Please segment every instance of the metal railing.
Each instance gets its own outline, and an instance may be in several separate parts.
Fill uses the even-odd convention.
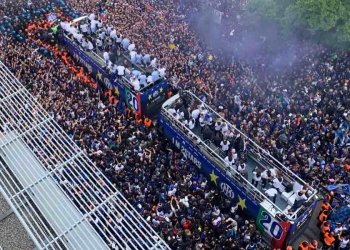
[[[91,161],[88,157],[60,127],[54,120],[40,105],[5,66],[0,61],[0,169],[0,190],[37,247],[41,249],[72,249],[66,239],[73,232],[80,234],[69,239],[76,245],[81,244],[81,248],[90,249],[98,236],[108,250],[107,244],[113,244],[122,249],[170,249],[147,222],[143,219],[126,199],[97,167]],[[62,207],[58,215],[52,213],[59,204],[55,203],[64,196],[78,212],[77,219],[68,207]],[[43,184],[52,186],[43,190]],[[39,167],[33,168],[34,163]],[[91,230],[92,225],[95,230]]]

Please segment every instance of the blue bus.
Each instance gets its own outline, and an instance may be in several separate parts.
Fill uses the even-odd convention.
[[[308,196],[307,205],[300,207],[291,214],[290,209],[294,203],[296,194],[307,184],[253,141],[226,120],[191,92],[184,91],[169,98],[163,105],[158,117],[159,122],[164,134],[178,149],[182,151],[183,155],[193,162],[208,179],[227,196],[237,202],[239,208],[256,220],[256,226],[261,232],[265,240],[271,243],[272,247],[277,249],[282,247],[287,243],[292,243],[306,228],[312,216],[314,209],[318,202],[317,191],[310,186],[307,192]],[[283,177],[283,188],[288,185],[293,186],[292,190],[281,190],[281,194],[278,194],[274,203],[258,188],[251,184],[252,176],[244,177],[233,168],[228,167],[225,161],[225,155],[221,150],[209,141],[204,141],[199,129],[195,128],[190,130],[174,116],[175,105],[179,100],[186,98],[186,103],[191,103],[198,106],[204,107],[210,114],[214,121],[217,119],[225,122],[234,134],[239,135],[245,140],[248,159],[246,169],[248,173],[252,173],[257,165],[262,171],[270,169],[281,173]],[[192,136],[196,137],[195,141]]]
[[[105,63],[101,55],[90,51],[85,51],[74,41],[67,36],[63,34],[63,41],[67,49],[75,59],[87,69],[90,75],[94,77],[103,88],[110,89],[118,98],[120,100],[125,102],[126,106],[136,112],[141,117],[145,116],[148,117],[154,117],[159,111],[163,102],[167,99],[168,85],[167,80],[164,78],[146,86],[138,91],[135,91],[129,80],[124,77],[118,80],[114,79],[105,71],[104,67]],[[136,67],[141,71],[146,72],[144,68],[134,65]]]

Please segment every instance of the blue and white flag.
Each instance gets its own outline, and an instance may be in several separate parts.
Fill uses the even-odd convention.
[[[337,185],[328,185],[327,188],[328,191],[335,191],[340,194],[350,194],[350,185],[348,184],[339,184]]]
[[[55,22],[57,19],[57,17],[55,13],[48,13],[50,14],[46,14],[47,20],[50,22]]]

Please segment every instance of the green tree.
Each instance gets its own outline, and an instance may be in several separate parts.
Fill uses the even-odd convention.
[[[247,7],[247,11],[256,15],[257,15],[261,18],[275,19],[278,18],[278,5],[277,5],[275,0],[250,0],[248,5]]]
[[[305,37],[312,38],[337,46],[343,46],[348,43],[350,44],[350,0],[252,0],[248,5],[246,10],[250,13],[255,15],[264,20],[268,19],[276,21],[284,34],[302,34],[305,39]]]

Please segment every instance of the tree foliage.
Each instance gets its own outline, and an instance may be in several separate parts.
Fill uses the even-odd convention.
[[[323,41],[335,46],[341,46],[350,44],[350,0],[251,0],[248,4],[246,10],[250,13],[255,15],[262,19],[268,19],[276,21],[279,25],[284,34],[294,34],[296,30],[305,37],[320,39]]]

